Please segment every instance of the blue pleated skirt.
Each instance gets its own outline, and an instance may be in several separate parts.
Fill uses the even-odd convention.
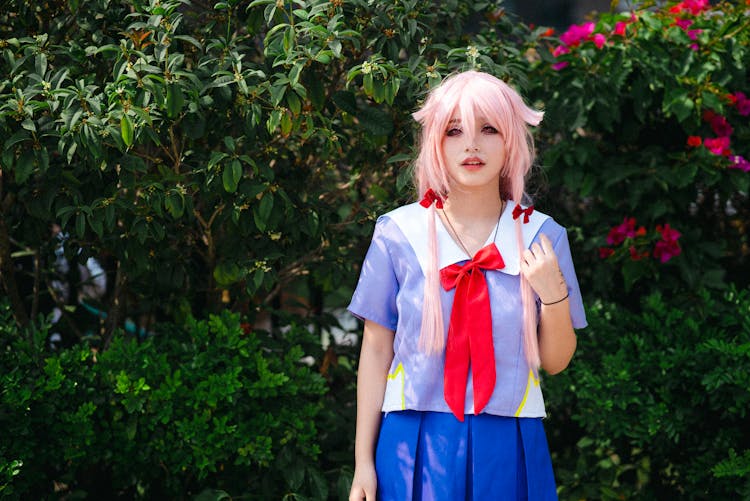
[[[378,499],[382,501],[402,501],[521,500],[538,501],[557,500],[555,481],[545,433],[540,418],[522,418],[495,416],[486,414],[466,415],[464,422],[460,422],[451,413],[411,411],[400,411],[383,414],[376,452],[376,468],[378,480]]]

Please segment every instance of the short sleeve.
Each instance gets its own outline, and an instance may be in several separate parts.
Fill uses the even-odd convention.
[[[583,328],[587,326],[587,322],[582,298],[580,289],[575,271],[566,231],[563,227],[557,240],[553,246],[558,259],[559,266],[564,277],[568,288],[570,312],[573,327],[577,329]]]
[[[370,246],[363,262],[358,282],[348,309],[352,314],[361,319],[373,321],[395,332],[398,320],[397,304],[396,299],[399,286],[388,245],[388,225],[393,224],[387,217],[381,217],[377,221]]]

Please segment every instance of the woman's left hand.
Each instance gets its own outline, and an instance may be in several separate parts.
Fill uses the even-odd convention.
[[[530,249],[526,249],[522,254],[520,262],[521,272],[543,303],[554,303],[566,297],[568,292],[566,283],[559,266],[555,252],[549,239],[545,234],[540,234],[541,245],[534,243]]]

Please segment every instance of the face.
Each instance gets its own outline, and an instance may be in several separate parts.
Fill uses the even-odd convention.
[[[498,193],[500,179],[506,156],[504,141],[499,131],[482,116],[478,114],[475,124],[462,124],[459,118],[452,119],[449,123],[443,139],[443,151],[452,190],[469,191],[493,190]],[[466,131],[466,125],[474,127],[474,136],[472,141]]]

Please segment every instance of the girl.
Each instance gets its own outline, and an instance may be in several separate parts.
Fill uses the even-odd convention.
[[[541,419],[546,415],[538,377],[539,366],[552,375],[565,369],[576,348],[575,328],[586,327],[586,318],[564,228],[531,206],[523,206],[525,177],[533,161],[533,143],[527,126],[539,124],[543,113],[528,108],[516,92],[492,75],[471,71],[449,77],[430,93],[423,107],[412,116],[421,124],[421,142],[414,173],[420,200],[379,217],[349,310],[365,322],[358,373],[355,471],[349,500],[419,500],[556,499],[556,487]]]

